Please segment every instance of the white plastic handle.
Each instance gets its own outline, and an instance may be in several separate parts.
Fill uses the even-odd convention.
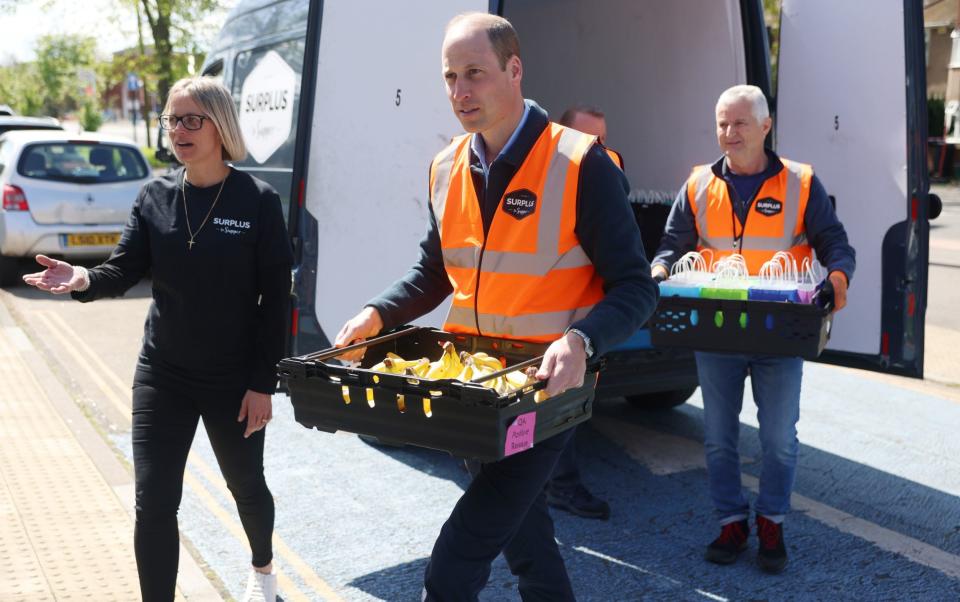
[[[774,255],[774,259],[782,263],[783,267],[783,280],[790,282],[797,282],[799,278],[799,271],[797,267],[795,259],[790,252],[780,251]]]

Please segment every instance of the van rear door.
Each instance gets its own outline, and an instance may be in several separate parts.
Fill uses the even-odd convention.
[[[310,1],[301,115],[298,131],[308,139],[298,145],[295,176],[305,178],[295,240],[299,240],[300,263],[295,276],[294,353],[304,353],[327,345],[345,321],[405,272],[417,260],[418,246],[428,220],[428,172],[430,159],[462,131],[445,96],[440,57],[445,25],[457,13],[488,10],[487,0],[422,0],[415,5],[399,2]],[[439,325],[443,312],[441,308],[416,322]]]
[[[811,164],[835,202],[837,211],[857,252],[857,268],[849,293],[847,308],[836,314],[830,344],[819,361],[922,378],[928,254],[928,180],[923,159],[926,136],[924,44],[921,0],[866,0],[837,2],[833,0],[783,0],[776,105],[776,148],[783,157]]]

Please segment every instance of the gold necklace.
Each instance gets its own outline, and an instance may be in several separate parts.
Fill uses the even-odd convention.
[[[189,217],[185,192],[185,180],[186,172],[184,169],[184,174],[181,183],[181,192],[183,199],[186,225],[189,233],[188,250],[192,250],[192,248],[195,243],[194,239],[206,224],[218,200],[226,181],[230,174],[229,169],[227,174],[222,181],[217,194],[208,212],[196,232],[192,231]]]

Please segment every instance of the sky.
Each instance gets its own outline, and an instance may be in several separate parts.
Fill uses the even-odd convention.
[[[98,51],[106,59],[111,53],[136,45],[136,24],[134,12],[121,8],[117,0],[84,0],[80,2],[68,0],[21,0],[14,12],[0,13],[0,66],[16,62],[32,61],[35,57],[34,50],[37,39],[43,35],[72,34],[94,35],[98,41]],[[214,35],[228,10],[224,10],[213,17],[213,26],[207,29]],[[228,8],[235,4],[235,0],[221,0],[221,4]]]

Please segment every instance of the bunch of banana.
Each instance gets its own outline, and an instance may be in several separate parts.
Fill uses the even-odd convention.
[[[466,383],[500,371],[504,368],[500,360],[484,352],[470,353],[463,351],[458,354],[453,343],[448,341],[443,344],[443,353],[438,360],[431,362],[426,358],[407,360],[396,354],[389,352],[384,360],[371,367],[372,371],[391,374],[400,374],[433,380],[444,379],[455,379]],[[518,370],[481,382],[482,386],[493,389],[500,395],[506,395],[536,382],[534,375],[536,369],[532,368],[525,372]]]
[[[425,377],[427,372],[432,367],[428,359],[422,358],[415,360],[406,360],[394,353],[388,352],[387,357],[381,362],[372,367],[371,370],[378,372],[390,374],[403,374],[421,377]]]
[[[390,374],[397,374],[429,379],[439,379],[456,378],[463,368],[460,358],[457,354],[454,345],[450,342],[444,342],[443,353],[438,361],[430,362],[426,357],[414,360],[407,360],[392,352],[388,352],[385,359],[371,367],[372,371]]]

